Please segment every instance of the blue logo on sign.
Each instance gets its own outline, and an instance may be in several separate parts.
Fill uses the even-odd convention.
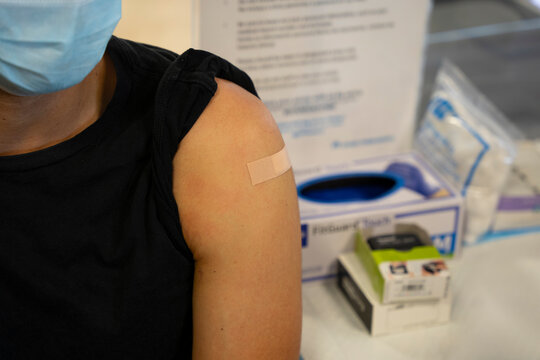
[[[435,98],[435,99],[431,101],[430,107],[433,114],[436,118],[442,121],[448,113],[449,114],[458,117],[457,113],[452,105],[446,100],[439,98]]]

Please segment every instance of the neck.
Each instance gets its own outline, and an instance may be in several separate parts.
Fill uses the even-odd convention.
[[[53,93],[33,96],[17,96],[6,93],[0,90],[0,156],[23,154],[46,148],[55,145],[75,136],[96,121],[103,112],[113,95],[116,83],[114,67],[108,56],[104,57],[87,77],[80,83],[67,89]]]

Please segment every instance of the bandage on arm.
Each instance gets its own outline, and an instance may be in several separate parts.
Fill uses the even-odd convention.
[[[254,161],[247,164],[248,169],[251,179],[252,185],[256,185],[277,177],[283,174],[291,168],[291,163],[287,152],[286,145],[280,151],[274,154]]]

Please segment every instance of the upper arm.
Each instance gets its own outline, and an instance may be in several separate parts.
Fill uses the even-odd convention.
[[[298,359],[301,328],[301,253],[300,228],[296,192],[292,171],[260,184],[252,186],[246,163],[274,154],[283,148],[283,142],[278,129],[270,114],[258,99],[237,86],[224,80],[218,80],[218,90],[208,106],[180,145],[174,160],[174,193],[178,206],[184,236],[195,257],[195,270],[193,304],[194,318],[194,359]]]

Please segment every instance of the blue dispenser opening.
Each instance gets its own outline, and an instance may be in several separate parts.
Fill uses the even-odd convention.
[[[398,189],[403,185],[403,180],[400,178],[391,174],[377,173],[361,173],[359,174],[351,174],[328,177],[313,180],[303,184],[298,187],[298,193],[301,198],[315,202],[328,203],[342,203],[347,202],[370,201],[376,200],[389,195]]]

